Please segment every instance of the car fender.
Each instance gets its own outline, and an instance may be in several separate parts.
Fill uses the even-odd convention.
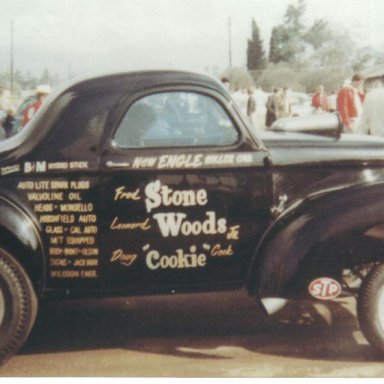
[[[5,196],[0,195],[0,245],[12,252],[14,257],[26,268],[28,273],[32,274],[31,279],[35,285],[35,289],[41,290],[44,285],[44,272],[45,268],[44,255],[39,225],[33,216],[29,215],[22,205]]]
[[[246,285],[250,293],[262,298],[267,297],[288,297],[304,294],[303,290],[308,282],[308,275],[302,266],[316,266],[315,274],[321,277],[323,271],[330,261],[337,264],[337,260],[327,260],[327,256],[323,253],[317,254],[316,250],[329,243],[333,239],[350,233],[354,231],[361,231],[378,223],[384,223],[384,181],[373,184],[363,184],[351,186],[336,190],[324,191],[308,196],[304,199],[296,202],[280,215],[268,229],[258,245],[251,262],[249,273]]]

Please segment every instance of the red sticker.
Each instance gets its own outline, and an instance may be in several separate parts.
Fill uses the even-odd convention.
[[[330,300],[335,298],[339,296],[341,292],[342,288],[338,281],[327,277],[323,277],[315,280],[311,282],[308,288],[310,295],[317,299],[324,300]]]

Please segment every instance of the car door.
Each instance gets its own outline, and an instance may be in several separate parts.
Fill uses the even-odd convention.
[[[256,240],[268,221],[271,195],[271,178],[264,166],[265,150],[250,142],[241,120],[224,97],[213,92],[185,87],[149,91],[129,102],[122,118],[110,138],[101,161],[102,166],[101,195],[103,205],[101,246],[103,258],[102,279],[109,288],[133,291],[169,291],[210,289],[239,286],[244,279],[248,263]]]

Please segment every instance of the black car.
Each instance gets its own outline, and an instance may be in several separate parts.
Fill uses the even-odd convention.
[[[384,139],[342,134],[337,115],[329,115],[323,120],[290,120],[297,129],[274,126],[274,131],[259,134],[250,127],[222,85],[215,80],[202,75],[173,71],[151,71],[110,75],[82,81],[59,91],[46,102],[26,128],[0,145],[0,360],[5,362],[25,341],[34,323],[39,301],[51,299],[246,289],[270,312],[276,298],[311,298],[319,300],[331,300],[341,295],[357,295],[359,324],[367,338],[379,351],[384,351],[384,179]]]

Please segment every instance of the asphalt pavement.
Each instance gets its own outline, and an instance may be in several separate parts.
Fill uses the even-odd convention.
[[[182,377],[190,378],[278,377],[384,377],[383,358],[377,355],[365,340],[358,328],[355,316],[354,299],[342,298],[333,303],[293,302],[272,318],[266,318],[258,308],[256,302],[243,292],[225,292],[210,294],[186,294],[170,296],[93,300],[79,300],[45,304],[40,310],[39,317],[30,337],[23,349],[0,369],[0,376],[7,377]]]

